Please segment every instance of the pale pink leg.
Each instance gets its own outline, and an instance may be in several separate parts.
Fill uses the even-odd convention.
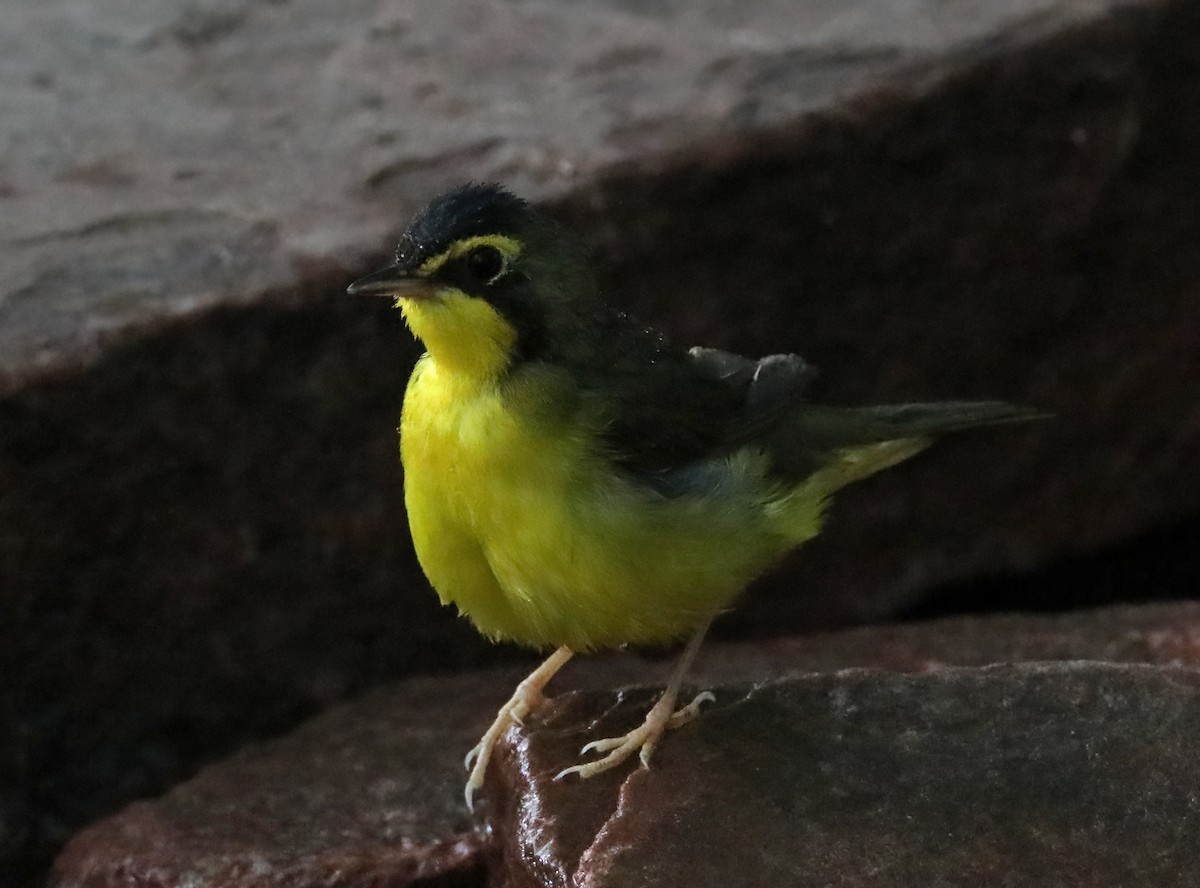
[[[513,724],[523,724],[526,717],[544,702],[543,688],[572,656],[572,651],[565,646],[557,649],[533,672],[519,684],[511,698],[500,708],[496,718],[479,742],[467,755],[464,764],[471,771],[465,790],[465,797],[468,808],[473,810],[473,795],[482,787],[485,773],[493,750],[500,738]]]
[[[639,727],[620,737],[602,739],[588,743],[581,751],[581,756],[593,751],[608,754],[598,760],[565,768],[554,779],[561,779],[570,774],[576,774],[585,779],[608,770],[622,763],[635,751],[640,750],[639,755],[643,767],[648,767],[653,750],[665,730],[680,727],[697,717],[701,703],[715,701],[714,695],[707,691],[700,693],[686,706],[678,710],[674,709],[683,680],[700,647],[708,627],[707,623],[693,634],[675,667],[664,693],[649,711],[644,721]]]

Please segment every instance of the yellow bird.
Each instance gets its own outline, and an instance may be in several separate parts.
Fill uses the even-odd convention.
[[[680,685],[712,618],[730,606],[747,584],[820,529],[823,511],[833,491],[917,454],[939,433],[1033,418],[1036,412],[1000,402],[950,402],[855,408],[820,406],[802,400],[812,369],[797,355],[773,355],[756,361],[711,348],[679,349],[661,332],[603,304],[583,252],[567,231],[500,186],[469,184],[439,196],[416,215],[398,243],[394,265],[352,283],[348,292],[390,295],[425,348],[407,386],[400,427],[406,505],[417,557],[444,604],[454,603],[488,637],[556,651],[519,686],[468,758],[467,806],[471,806],[498,738],[544,702],[543,687],[575,652],[691,637],[663,693],[640,727],[621,737],[596,740],[581,751],[607,754],[560,772],[588,777],[620,764],[637,750],[644,766],[665,729],[692,720],[708,693],[675,711]]]

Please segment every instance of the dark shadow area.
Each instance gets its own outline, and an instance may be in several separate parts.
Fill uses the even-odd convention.
[[[725,637],[759,637],[885,618],[1014,609],[1054,610],[1188,594],[1195,585],[1196,518],[1128,544],[1116,541],[1196,515],[1200,456],[1200,161],[1200,10],[1185,2],[1157,29],[1099,29],[994,62],[915,104],[880,93],[838,118],[697,150],[654,177],[619,174],[559,210],[597,238],[610,291],[683,339],[758,353],[796,347],[824,371],[816,394],[834,403],[977,396],[1023,398],[1060,414],[1052,429],[944,444],[906,469],[847,492],[834,508],[827,532],[720,622]],[[394,431],[414,346],[393,310],[340,295],[356,270],[305,284],[306,297],[210,313],[116,350],[85,374],[32,388],[0,402],[0,723],[0,885],[35,884],[58,846],[84,823],[167,787],[249,741],[286,731],[312,713],[371,685],[417,672],[459,670],[519,654],[487,644],[436,602],[411,556]],[[1029,577],[944,586],[947,580],[1024,568]]]
[[[748,605],[721,619],[730,635],[877,620],[914,609],[931,587],[971,577],[1032,569],[1053,559],[1086,555],[1153,527],[1173,524],[1197,512],[1194,478],[1200,470],[1200,426],[1194,408],[1200,371],[1200,105],[1181,101],[1200,86],[1200,9],[1179,5],[1152,38],[1127,57],[1113,49],[1129,37],[1117,26],[1054,42],[980,71],[914,106],[894,106],[883,96],[860,102],[863,124],[842,118],[813,121],[792,141],[722,147],[648,183],[616,180],[608,193],[613,291],[630,294],[649,316],[667,318],[682,338],[761,355],[794,341],[821,371],[813,396],[826,402],[863,403],[930,398],[997,397],[1026,400],[1057,415],[1045,428],[942,442],[911,464],[838,494],[823,534],[760,584]],[[704,310],[690,302],[691,294],[705,294]]]
[[[403,385],[417,351],[398,316],[383,303],[355,302],[340,294],[341,281],[304,306],[225,310],[116,351],[87,377],[45,386],[0,404],[0,583],[6,597],[0,632],[0,818],[0,885],[19,885],[45,866],[55,848],[85,822],[133,798],[153,795],[251,740],[282,733],[327,705],[380,681],[420,671],[465,668],[515,652],[492,649],[438,605],[415,564],[407,531],[395,432]]]
[[[1093,554],[1069,558],[1033,573],[1016,576],[1001,576],[931,591],[927,600],[900,617],[904,619],[921,620],[954,615],[1008,612],[1048,613],[1087,609],[1117,604],[1195,599],[1200,591],[1200,516],[1168,528],[1160,529]]]

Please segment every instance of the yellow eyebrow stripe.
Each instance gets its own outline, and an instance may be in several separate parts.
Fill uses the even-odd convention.
[[[521,254],[522,243],[514,238],[502,235],[480,235],[462,239],[453,243],[448,249],[426,260],[419,266],[417,273],[423,277],[436,273],[445,263],[462,255],[480,246],[490,246],[500,251],[510,263]]]

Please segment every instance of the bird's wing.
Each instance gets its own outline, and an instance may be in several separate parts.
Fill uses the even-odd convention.
[[[654,477],[719,457],[753,441],[765,439],[799,398],[815,371],[796,355],[776,355],[754,360],[716,349],[698,348],[686,351],[672,347],[661,333],[626,320],[629,326],[600,342],[586,361],[581,361],[572,373],[578,384],[602,404],[604,442],[615,464],[636,475]]]
[[[722,350],[697,346],[688,351],[694,370],[701,375],[717,379],[738,392],[742,399],[742,409],[725,432],[728,443],[735,445],[752,440],[774,425],[787,410],[799,402],[807,387],[818,371],[796,354],[774,354],[756,360]]]
[[[706,467],[714,460],[752,443],[770,456],[774,473],[785,481],[799,481],[839,460],[855,461],[884,442],[909,442],[908,456],[938,434],[1034,418],[1041,413],[1002,402],[946,402],[865,407],[835,407],[805,402],[802,395],[817,371],[796,354],[772,355],[757,360],[712,348],[674,349],[657,330],[638,327],[618,331],[572,375],[603,404],[605,443],[614,464],[665,489],[690,489],[693,478],[710,474]]]

